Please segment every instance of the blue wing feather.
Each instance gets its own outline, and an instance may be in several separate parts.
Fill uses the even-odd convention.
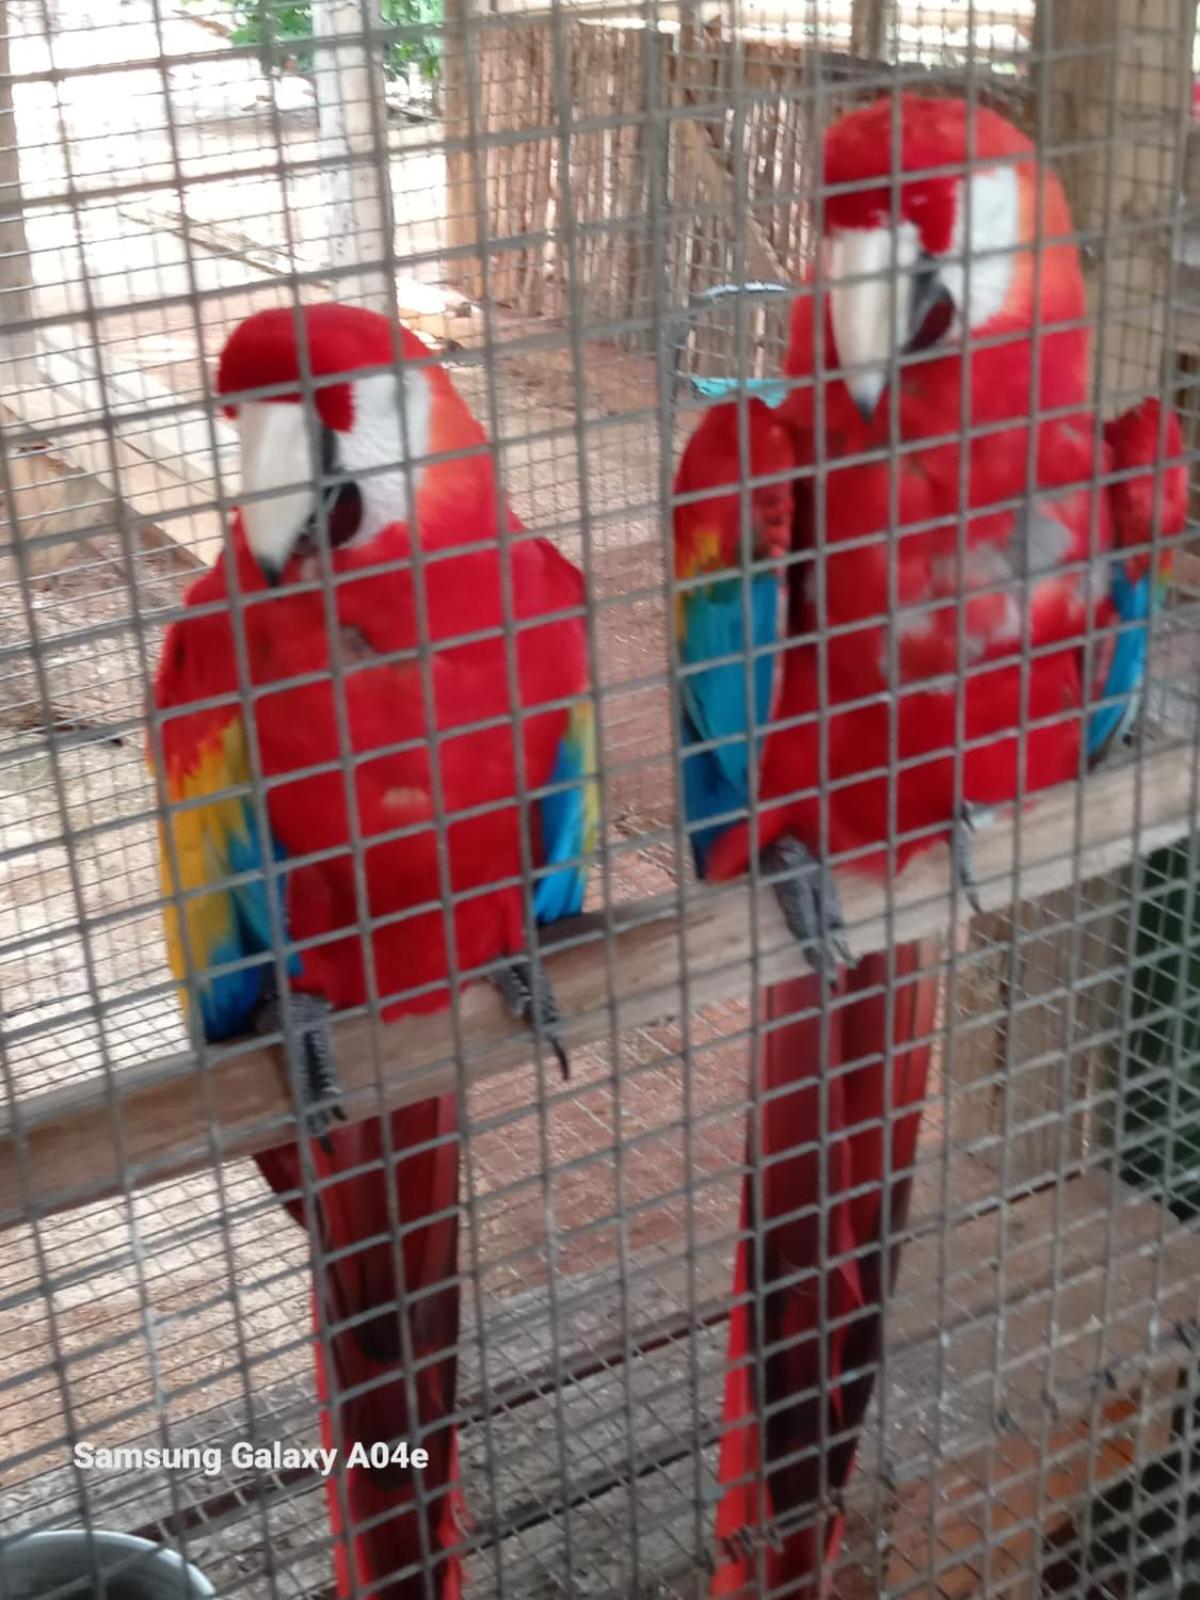
[[[582,911],[586,882],[586,861],[595,848],[599,822],[593,708],[588,701],[573,706],[550,779],[551,792],[541,798],[539,805],[544,866],[565,862],[563,869],[540,876],[534,888],[533,907],[537,921],[544,925]]]
[[[205,954],[205,964],[212,969],[273,950],[268,884],[263,870],[264,860],[249,802],[246,803],[247,831],[227,839],[229,875],[254,874],[245,881],[221,892],[229,898],[232,924],[228,937],[216,940]],[[201,979],[198,990],[205,1037],[213,1042],[243,1034],[252,1022],[253,1014],[274,984],[274,963],[264,963]],[[292,976],[300,974],[300,958],[293,952],[286,966]],[[276,842],[273,852],[276,863],[284,860],[284,850]]]
[[[705,821],[744,809],[748,805],[750,744],[748,736],[745,623],[741,580],[735,576],[681,595],[683,623],[679,649],[684,666],[698,666],[707,660],[721,660],[721,664],[683,675],[680,679],[684,800],[697,870],[703,876],[711,843],[728,825],[728,819],[705,828]],[[763,727],[769,718],[775,661],[768,647],[776,641],[778,581],[773,574],[763,572],[750,581],[750,609],[755,657],[752,669],[755,727]],[[688,755],[689,745],[720,740],[714,748]]]
[[[189,744],[181,728],[167,761],[166,782],[168,809],[165,824],[173,837],[174,850],[168,851],[164,830],[160,854],[163,888],[172,901],[177,887],[185,893],[179,908],[170,902],[165,912],[170,967],[181,982],[190,978],[205,1038],[215,1042],[245,1033],[275,977],[272,962],[222,971],[231,964],[272,951],[271,887],[264,870],[265,856],[251,797],[238,791],[250,780],[240,719],[232,718],[223,726],[209,726],[195,743]],[[293,954],[287,965],[293,975],[300,971],[299,955]],[[272,839],[271,847],[275,861],[284,859],[283,849]],[[276,892],[282,894],[283,880],[275,878]]]

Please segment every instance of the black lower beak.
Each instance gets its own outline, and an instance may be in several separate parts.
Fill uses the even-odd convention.
[[[907,335],[902,351],[903,355],[912,355],[930,348],[942,338],[953,319],[955,309],[953,300],[941,279],[936,259],[926,253],[922,255],[913,275],[913,288]]]

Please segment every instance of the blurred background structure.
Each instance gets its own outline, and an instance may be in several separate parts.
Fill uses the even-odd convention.
[[[305,1245],[246,1160],[246,1131],[144,1130],[147,1084],[188,1046],[162,949],[153,785],[142,755],[146,676],[184,585],[218,554],[238,472],[234,433],[212,404],[211,365],[230,329],[256,307],[330,298],[391,305],[441,353],[489,431],[518,514],[584,566],[592,586],[604,713],[605,847],[592,898],[600,911],[682,892],[668,680],[669,476],[696,410],[682,377],[776,372],[786,337],[786,296],[688,305],[719,283],[793,283],[812,254],[808,204],[829,119],[897,82],[994,104],[1033,135],[1066,182],[1089,274],[1097,403],[1107,415],[1150,389],[1173,398],[1196,446],[1200,414],[1200,123],[1191,119],[1196,0],[644,0],[306,0],[0,0],[0,920],[0,1222],[0,1511],[6,1532],[81,1521],[176,1543],[225,1596],[326,1595],[331,1581],[320,1484],[305,1469],[80,1473],[70,1444],[315,1442]],[[1177,1593],[1200,1579],[1200,1466],[1190,1456],[1200,1284],[1196,858],[1199,548],[1183,554],[1153,649],[1147,728],[1110,785],[1107,840],[1060,806],[1050,855],[1017,863],[948,961],[935,1107],[925,1122],[911,1235],[834,1591],[839,1597]],[[474,1514],[471,1594],[695,1597],[707,1583],[727,1308],[744,1154],[750,988],[685,939],[645,988],[613,990],[563,1087],[518,1064],[468,1083],[462,1451]]]

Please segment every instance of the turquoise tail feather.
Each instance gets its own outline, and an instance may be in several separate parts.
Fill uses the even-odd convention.
[[[258,829],[249,799],[244,803],[245,831],[229,835],[226,842],[229,876],[253,875],[228,890],[233,923],[228,936],[196,956],[210,970],[274,950],[269,888]],[[275,968],[271,961],[199,979],[197,995],[205,1038],[214,1042],[238,1036],[246,1030],[259,1003],[266,997],[274,980]],[[280,875],[274,885],[280,909],[280,922],[284,922],[283,898],[284,880]],[[290,976],[300,975],[300,957],[294,951],[286,964]],[[285,859],[283,847],[274,841],[272,853],[277,864]]]
[[[1149,620],[1158,596],[1157,589],[1149,573],[1134,582],[1129,579],[1123,564],[1117,563],[1113,567],[1112,596],[1120,623],[1126,624],[1116,638],[1112,658],[1100,697],[1102,702],[1089,718],[1086,737],[1088,760],[1095,761],[1131,730],[1140,709],[1148,663],[1149,641]]]

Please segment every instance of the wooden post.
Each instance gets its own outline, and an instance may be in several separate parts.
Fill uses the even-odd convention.
[[[852,0],[851,13],[851,55],[862,60],[879,61],[885,59],[888,25],[892,8],[890,0]]]
[[[1099,391],[1105,411],[1119,410],[1126,399],[1158,387],[1163,373],[1165,308],[1180,177],[1177,147],[1182,131],[1181,112],[1189,82],[1197,0],[1040,0],[1035,29],[1038,82],[1048,155],[1066,186],[1076,228],[1091,238],[1086,258],[1090,308],[1104,325],[1098,333]]]
[[[14,110],[10,62],[8,0],[0,0],[0,363],[23,361],[34,352],[33,332],[14,334],[7,331],[12,324],[29,320],[33,311],[31,262],[22,207],[19,152]],[[0,386],[8,386],[16,374],[8,370],[0,375]]]
[[[334,269],[360,264],[363,270],[336,278],[335,297],[383,311],[389,308],[383,248],[391,233],[391,199],[387,184],[386,117],[382,65],[365,36],[366,19],[375,13],[371,0],[313,0],[314,70],[322,157],[335,163],[325,168],[329,260]]]
[[[483,291],[476,207],[477,201],[473,152],[465,145],[471,132],[470,103],[473,91],[478,97],[481,117],[484,99],[482,78],[483,60],[477,42],[467,38],[473,0],[444,0],[444,45],[442,67],[442,99],[445,135],[448,142],[446,161],[446,244],[451,253],[447,272],[456,287],[469,298],[479,300]],[[476,68],[474,91],[471,83],[470,56],[473,49]],[[479,159],[483,163],[487,156],[481,152]]]

